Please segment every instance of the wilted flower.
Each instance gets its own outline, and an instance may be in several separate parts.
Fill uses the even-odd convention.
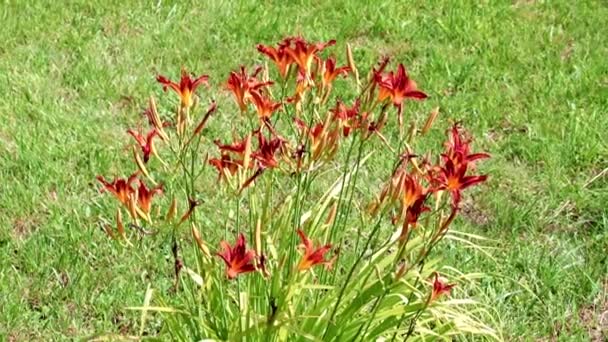
[[[170,80],[164,76],[160,75],[157,76],[157,81],[162,84],[165,91],[169,88],[173,89],[180,97],[182,107],[186,108],[190,108],[193,103],[193,95],[199,85],[204,84],[208,84],[209,75],[202,75],[196,78],[192,78],[186,70],[182,70],[181,78],[179,83],[174,82]]]
[[[448,284],[441,279],[440,278],[437,272],[433,272],[434,275],[433,288],[429,302],[432,302],[439,298],[440,296],[445,295],[449,295],[452,289],[456,284]]]
[[[322,264],[329,268],[333,262],[333,259],[327,260],[325,258],[325,254],[331,250],[331,244],[327,244],[323,246],[319,246],[315,248],[312,241],[307,237],[301,229],[298,229],[297,232],[302,242],[304,250],[304,254],[298,266],[298,271],[304,271],[316,265],[320,265]]]
[[[137,178],[137,172],[126,179],[120,178],[116,178],[111,182],[106,181],[103,176],[97,176],[98,181],[100,181],[103,185],[102,191],[106,190],[110,192],[115,195],[118,200],[129,208],[131,196],[135,193],[135,189],[131,185]]]
[[[266,55],[276,64],[280,74],[282,78],[286,77],[289,71],[289,67],[294,62],[291,56],[286,50],[289,45],[290,45],[293,38],[286,38],[279,43],[277,48],[272,47],[259,44],[257,46],[258,51]]]
[[[247,111],[247,106],[246,102],[250,100],[252,91],[255,91],[263,87],[274,84],[272,81],[264,82],[258,81],[256,77],[263,68],[259,67],[250,75],[247,74],[244,66],[241,65],[240,72],[236,72],[232,71],[229,76],[226,87],[231,91],[237,104],[242,112]]]
[[[406,72],[405,68],[403,64],[399,64],[396,74],[392,71],[387,74],[383,74],[380,72],[375,72],[374,79],[379,88],[378,98],[380,102],[390,98],[392,102],[398,109],[398,116],[400,128],[403,123],[402,111],[403,105],[403,101],[408,98],[420,100],[427,98],[426,94],[418,90],[414,81],[410,79]]]
[[[153,138],[159,134],[156,128],[152,128],[145,136],[139,132],[131,129],[127,130],[127,133],[131,135],[136,141],[141,149],[143,153],[143,159],[146,164],[150,158],[150,154],[155,152],[153,141]]]
[[[220,244],[223,250],[217,253],[218,256],[222,258],[226,265],[226,272],[228,279],[235,279],[239,274],[251,272],[256,270],[256,267],[254,263],[256,255],[254,250],[246,250],[246,241],[244,236],[241,232],[238,237],[233,248],[224,240]]]
[[[149,122],[150,126],[154,127],[158,133],[159,137],[164,141],[168,141],[169,139],[165,132],[163,128],[171,125],[171,122],[162,122],[158,113],[154,97],[150,97],[148,106],[145,110],[143,114],[145,115]]]

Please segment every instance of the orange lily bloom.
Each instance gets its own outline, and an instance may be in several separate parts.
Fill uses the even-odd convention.
[[[344,137],[348,137],[350,133],[353,128],[360,128],[363,124],[359,116],[360,106],[360,102],[358,98],[351,107],[347,107],[344,103],[338,100],[335,108],[330,110],[334,115],[334,119],[337,120],[342,128]]]
[[[258,117],[263,120],[269,119],[272,114],[282,106],[282,103],[278,102],[274,102],[269,98],[262,95],[257,91],[250,91],[252,101],[254,104],[258,113]]]
[[[336,62],[335,57],[331,56],[324,62],[323,67],[323,76],[322,83],[324,88],[329,88],[334,80],[340,75],[346,76],[351,70],[350,66],[345,66],[336,68]]]
[[[296,78],[296,83],[294,95],[286,99],[286,102],[296,104],[296,109],[297,113],[301,113],[301,102],[305,94],[314,84],[311,79],[306,76],[301,70],[298,70]]]
[[[262,53],[268,56],[276,65],[282,78],[286,78],[289,71],[289,67],[294,62],[291,56],[286,50],[289,45],[290,45],[293,38],[286,38],[281,42],[279,43],[277,48],[272,47],[259,44],[257,46],[257,50]]]
[[[173,90],[179,95],[181,102],[182,107],[186,108],[190,108],[193,103],[193,95],[199,85],[203,84],[208,85],[209,75],[202,75],[196,78],[192,78],[186,71],[187,70],[182,70],[181,78],[179,83],[174,82],[165,77],[161,75],[157,75],[157,81],[162,84],[165,91],[169,88]]]
[[[111,182],[106,181],[103,176],[97,176],[98,181],[102,183],[104,187],[100,190],[102,191],[106,190],[115,195],[117,199],[127,207],[130,205],[130,200],[131,196],[135,193],[135,189],[131,185],[137,178],[137,172],[126,179],[116,178]]]
[[[138,189],[138,200],[137,202],[139,207],[143,213],[148,214],[150,213],[152,199],[154,195],[163,193],[163,188],[161,184],[153,188],[148,189],[140,179],[140,185]]]
[[[315,248],[312,241],[307,237],[301,229],[298,229],[297,232],[302,242],[304,250],[304,255],[298,266],[298,271],[304,271],[309,269],[316,265],[324,265],[328,268],[330,268],[332,264],[334,259],[325,260],[325,254],[331,250],[331,244],[327,244],[323,246],[319,246]]]
[[[245,153],[247,146],[248,141],[248,137],[246,137],[239,141],[235,141],[231,144],[221,144],[220,140],[215,140],[214,143],[222,152],[226,152],[226,151],[234,153],[238,155],[242,155]]]
[[[144,156],[143,160],[147,163],[150,157],[150,153],[155,153],[153,142],[153,138],[159,134],[156,128],[154,128],[148,132],[144,138],[143,134],[142,134],[131,129],[127,130],[128,135],[129,134],[136,140],[142,151]]]
[[[396,73],[390,72],[387,74],[376,72],[374,77],[375,81],[379,88],[379,93],[378,97],[379,101],[383,101],[389,98],[398,109],[398,114],[400,128],[403,124],[402,109],[404,100],[409,98],[411,99],[422,100],[428,97],[425,93],[418,90],[415,82],[410,79],[403,64],[399,64],[398,68]]]
[[[315,160],[319,159],[324,152],[331,156],[337,152],[338,144],[339,129],[333,125],[333,129],[328,127],[332,124],[329,122],[315,124],[311,129],[299,118],[294,118],[296,124],[301,131],[309,136],[311,145],[312,159]]]
[[[445,160],[452,160],[457,165],[473,162],[480,159],[488,158],[491,156],[486,153],[470,153],[470,144],[472,139],[465,136],[466,132],[464,132],[458,124],[454,124],[449,133],[449,140],[445,143],[446,151],[442,156]]]
[[[439,298],[440,296],[445,295],[449,295],[452,289],[452,288],[456,286],[456,284],[448,284],[439,278],[438,272],[434,272],[434,274],[433,289],[430,297],[429,302],[432,302]]]
[[[317,52],[322,50],[331,45],[335,45],[336,41],[335,40],[331,40],[325,43],[310,43],[306,42],[303,38],[298,37],[293,39],[293,48],[291,44],[286,48],[286,52],[290,55],[293,60],[298,66],[301,72],[309,77],[312,66],[312,62]]]
[[[209,160],[209,164],[215,167],[218,171],[219,179],[225,178],[227,173],[233,176],[237,172],[238,168],[242,166],[242,161],[233,159],[227,154],[222,154],[220,158],[213,158]]]
[[[246,249],[246,241],[244,236],[241,232],[238,237],[233,248],[225,240],[220,243],[223,251],[217,253],[218,256],[222,258],[226,265],[226,272],[228,279],[232,280],[240,274],[251,272],[256,270],[256,267],[254,263],[256,255],[255,251]]]
[[[278,166],[278,162],[275,156],[276,152],[284,146],[285,142],[283,138],[277,136],[269,140],[265,138],[261,131],[258,130],[256,133],[258,138],[258,149],[251,154],[252,158],[258,161],[258,164],[261,169],[274,168]]]
[[[403,198],[403,206],[406,211],[406,223],[415,227],[419,217],[422,213],[430,210],[430,208],[424,205],[428,195],[427,191],[420,183],[418,177],[407,174],[404,179],[404,188],[405,192]]]
[[[227,89],[231,91],[237,104],[242,112],[247,111],[247,106],[246,102],[251,98],[251,92],[266,86],[272,85],[273,81],[261,82],[256,79],[257,75],[263,69],[259,67],[250,75],[247,74],[244,66],[241,66],[239,73],[232,71],[229,76],[227,83]]]
[[[462,190],[485,181],[488,177],[485,175],[480,175],[472,176],[467,174],[468,163],[464,163],[459,165],[450,159],[445,161],[444,165],[436,168],[437,171],[435,181],[439,183],[437,190],[446,190],[450,192],[452,196],[452,208],[458,208],[461,198],[461,194]]]

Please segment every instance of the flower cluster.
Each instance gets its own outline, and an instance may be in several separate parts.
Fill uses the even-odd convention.
[[[260,338],[289,334],[284,327],[304,321],[295,331],[312,328],[311,336],[318,340],[351,340],[360,335],[364,340],[375,340],[384,333],[378,317],[386,318],[396,331],[406,319],[414,330],[418,317],[438,304],[455,287],[439,277],[438,270],[423,261],[446,234],[460,210],[464,190],[485,181],[487,176],[476,173],[476,163],[490,155],[472,152],[472,137],[457,123],[449,129],[443,152],[436,158],[414,153],[415,139],[424,136],[439,114],[433,110],[421,130],[417,130],[414,116],[408,138],[403,136],[405,101],[427,99],[401,63],[389,71],[389,58],[382,58],[361,81],[351,47],[347,44],[344,64],[327,52],[337,41],[311,43],[300,37],[288,37],[273,46],[259,44],[256,49],[275,65],[276,71],[260,66],[251,69],[241,66],[218,86],[234,100],[236,117],[230,117],[231,139],[208,136],[206,128],[219,106],[212,100],[205,111],[199,113],[202,86],[213,88],[207,75],[194,76],[183,69],[178,83],[158,74],[156,79],[165,91],[171,89],[178,97],[174,114],[160,113],[153,96],[143,115],[149,129],[128,129],[137,172],[126,178],[118,178],[110,182],[98,175],[103,191],[111,192],[118,200],[117,222],[119,237],[128,241],[120,210],[127,209],[132,226],[139,226],[138,219],[172,228],[159,230],[171,235],[176,291],[183,273],[188,273],[206,294],[190,302],[205,305],[204,334],[189,337],[209,336],[226,341],[239,334],[253,334]],[[385,153],[395,157],[395,168],[366,212],[360,209],[358,178],[367,158]],[[235,208],[227,218],[223,237],[211,228],[205,232],[205,241],[196,226],[213,224],[213,218],[201,219],[200,208],[206,196]],[[196,258],[180,249],[183,239],[181,227],[186,221],[190,226]],[[163,193],[172,200],[163,220],[157,220],[160,210],[152,211],[154,196]],[[406,151],[396,157],[393,134],[383,129],[394,121]],[[340,98],[341,80],[354,79],[353,98]],[[314,182],[327,174],[338,177],[327,191]],[[216,322],[222,317],[242,322],[234,334],[228,333],[232,324]],[[181,216],[177,216],[179,196],[185,194],[189,205]],[[217,182],[211,193],[203,187],[211,181]],[[389,306],[397,308],[377,315],[375,311]],[[418,308],[416,312],[398,309],[405,305]],[[209,206],[220,213],[227,208]],[[228,237],[228,231],[236,232],[234,240]],[[409,298],[405,304],[395,298]],[[357,237],[348,236],[356,228]],[[420,289],[426,296],[414,295]],[[322,288],[328,295],[315,292]],[[370,145],[373,152],[364,153]]]

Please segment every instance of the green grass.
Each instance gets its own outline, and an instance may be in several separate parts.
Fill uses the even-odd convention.
[[[608,166],[608,36],[606,32],[608,7],[600,1],[445,2],[441,1],[413,2],[313,1],[287,2],[228,1],[192,2],[162,1],[146,4],[120,1],[99,3],[75,1],[63,4],[4,0],[0,5],[0,253],[0,339],[18,340],[75,338],[103,332],[134,331],[137,317],[123,308],[141,303],[149,280],[162,287],[172,281],[168,245],[161,240],[126,249],[109,242],[98,227],[101,219],[112,220],[111,211],[98,193],[95,174],[122,174],[129,158],[125,126],[134,123],[149,94],[162,92],[152,78],[158,72],[175,76],[181,67],[210,74],[216,86],[241,63],[250,65],[264,60],[255,50],[256,42],[273,43],[286,35],[301,34],[312,40],[337,38],[339,47],[350,41],[361,64],[371,64],[382,52],[407,65],[418,85],[432,96],[429,100],[408,110],[426,114],[433,106],[441,106],[443,119],[461,120],[475,134],[477,145],[492,152],[493,158],[481,167],[491,178],[488,185],[473,194],[474,200],[458,223],[463,230],[493,239],[489,257],[454,243],[445,248],[446,262],[463,271],[489,274],[475,287],[461,289],[490,306],[498,318],[497,327],[509,339],[587,339],[600,336],[599,316],[607,309],[608,273],[608,175],[586,183]]]

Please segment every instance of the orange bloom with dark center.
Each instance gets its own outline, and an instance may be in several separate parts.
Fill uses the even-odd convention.
[[[240,274],[251,272],[256,270],[256,267],[254,263],[256,256],[255,251],[246,249],[246,241],[244,236],[241,232],[238,237],[233,248],[224,240],[220,244],[223,250],[217,253],[218,256],[222,258],[226,265],[226,272],[228,279],[234,279]]]
[[[106,181],[103,176],[97,176],[98,181],[102,183],[104,187],[101,191],[106,190],[110,192],[116,196],[121,203],[128,207],[130,204],[130,200],[131,196],[135,193],[135,189],[131,185],[137,178],[137,173],[135,173],[127,179],[117,178],[110,182]]]
[[[450,192],[452,196],[452,208],[458,208],[461,198],[461,194],[462,190],[485,181],[488,177],[485,175],[467,175],[468,163],[464,163],[457,166],[452,159],[448,159],[443,166],[437,168],[435,180],[439,185],[437,190],[446,190]]]
[[[240,72],[236,72],[232,71],[229,76],[226,88],[231,91],[237,104],[242,112],[247,111],[247,106],[246,102],[250,100],[251,92],[266,86],[272,85],[273,81],[263,82],[258,81],[256,77],[263,68],[259,67],[250,75],[247,74],[244,66],[241,65]]]
[[[137,203],[142,212],[146,214],[150,214],[151,205],[153,197],[157,194],[163,194],[163,189],[161,184],[153,188],[148,189],[140,179],[139,183],[140,183],[137,193],[138,193],[138,199]]]
[[[331,45],[335,45],[336,41],[335,40],[331,40],[325,43],[307,43],[304,39],[297,37],[299,38],[294,38],[292,43],[286,48],[286,52],[290,55],[293,60],[298,66],[301,72],[306,75],[310,75],[311,67],[316,53],[322,50]]]
[[[289,45],[290,45],[293,38],[286,38],[281,42],[279,43],[277,48],[272,47],[259,44],[257,46],[257,50],[262,53],[268,56],[276,65],[282,78],[286,77],[289,71],[289,67],[294,62],[291,56],[286,50]]]
[[[407,174],[404,179],[403,188],[404,186],[403,207],[406,212],[406,222],[415,227],[419,217],[422,213],[431,210],[426,206],[424,204],[428,196],[428,192],[420,183],[418,177]]]
[[[261,131],[257,130],[256,134],[258,138],[258,146],[257,150],[252,153],[252,158],[258,161],[258,164],[261,169],[274,168],[278,166],[278,161],[275,156],[277,151],[278,151],[284,146],[285,142],[283,138],[276,136],[269,139],[266,138]]]
[[[428,96],[424,93],[418,90],[415,82],[410,79],[403,64],[399,64],[398,68],[396,73],[390,72],[387,74],[376,72],[374,77],[375,81],[379,88],[379,101],[390,99],[394,105],[398,108],[398,117],[400,126],[402,126],[403,120],[402,115],[403,101],[408,98],[412,99],[421,100],[426,99]]]
[[[269,98],[261,94],[257,91],[250,91],[251,98],[256,108],[258,115],[259,119],[265,120],[269,119],[274,112],[279,109],[283,105],[279,102],[274,102]]]
[[[153,142],[153,138],[159,134],[156,128],[151,129],[145,136],[139,132],[135,131],[131,129],[127,130],[127,133],[131,135],[137,142],[141,149],[143,153],[144,159],[143,157],[144,162],[148,162],[151,153],[155,152]]]
[[[452,289],[457,284],[448,284],[442,280],[440,278],[437,272],[434,272],[434,275],[433,288],[429,302],[433,302],[434,301],[443,295],[449,295]]]
[[[179,95],[181,102],[182,107],[186,108],[190,108],[193,103],[193,95],[197,88],[202,84],[208,85],[208,75],[202,75],[196,78],[192,78],[185,70],[182,70],[181,78],[179,83],[174,82],[165,77],[161,75],[157,75],[157,81],[162,84],[165,91],[169,88],[173,90]]]
[[[345,66],[336,68],[336,59],[332,56],[325,61],[323,65],[323,77],[322,82],[324,88],[330,87],[333,81],[340,75],[347,75],[351,70],[350,66]]]
[[[301,240],[304,250],[304,254],[298,266],[298,271],[304,271],[309,269],[316,265],[324,265],[329,268],[333,262],[333,259],[327,260],[325,258],[325,254],[331,250],[331,244],[327,244],[323,246],[319,246],[315,248],[312,241],[307,237],[301,229],[298,229],[297,232]]]

